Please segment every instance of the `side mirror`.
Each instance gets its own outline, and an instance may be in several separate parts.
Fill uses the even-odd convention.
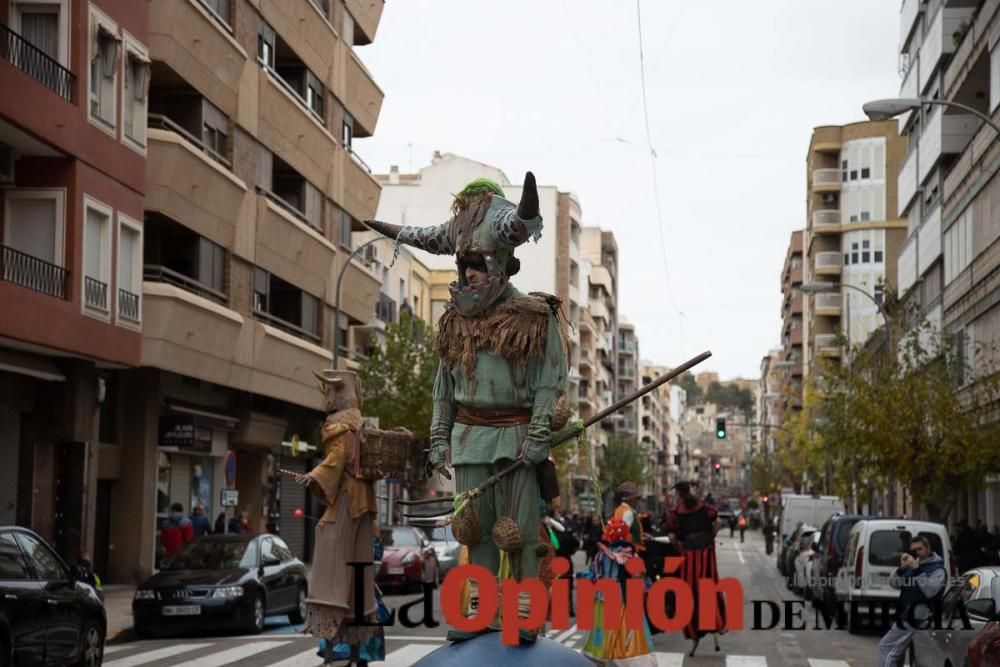
[[[987,598],[971,600],[966,605],[966,610],[971,618],[978,620],[987,621],[997,620],[996,606],[994,600]]]
[[[812,546],[812,550],[817,553],[822,553],[822,551],[821,547],[819,543],[813,543]]]

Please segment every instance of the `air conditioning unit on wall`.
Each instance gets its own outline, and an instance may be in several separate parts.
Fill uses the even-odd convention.
[[[822,204],[827,205],[831,205],[836,204],[836,194],[832,193],[822,193],[821,200]]]
[[[15,152],[12,146],[0,143],[0,184],[14,184],[15,180]]]

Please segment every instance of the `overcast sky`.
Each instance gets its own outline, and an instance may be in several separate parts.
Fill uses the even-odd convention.
[[[457,154],[499,167],[517,184],[530,169],[541,183],[574,192],[581,202],[584,223],[613,230],[620,252],[620,313],[636,325],[642,358],[670,366],[709,348],[715,355],[699,369],[719,371],[723,377],[758,377],[761,358],[780,343],[780,274],[790,232],[805,226],[805,160],[812,127],[861,120],[863,101],[898,95],[899,0],[722,0],[714,2],[640,0],[650,130],[656,161],[667,267],[665,271],[643,112],[636,1],[594,0],[394,0],[386,3],[375,43],[357,49],[386,95],[374,138],[358,140],[354,148],[379,173],[397,163],[404,172],[428,165],[434,149]]]

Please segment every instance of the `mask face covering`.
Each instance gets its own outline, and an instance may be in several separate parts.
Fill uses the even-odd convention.
[[[468,317],[479,315],[495,303],[503,294],[507,288],[509,279],[493,254],[482,256],[472,256],[467,263],[462,257],[458,258],[457,265],[459,280],[450,285],[451,303],[459,314]],[[473,288],[466,283],[465,276],[465,270],[470,267],[479,270],[484,270],[489,274],[486,283],[477,288]]]

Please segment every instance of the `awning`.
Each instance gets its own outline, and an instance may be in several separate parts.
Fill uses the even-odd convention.
[[[0,350],[0,371],[6,371],[36,378],[47,381],[65,382],[66,378],[60,369],[51,361],[43,357],[6,350]]]

